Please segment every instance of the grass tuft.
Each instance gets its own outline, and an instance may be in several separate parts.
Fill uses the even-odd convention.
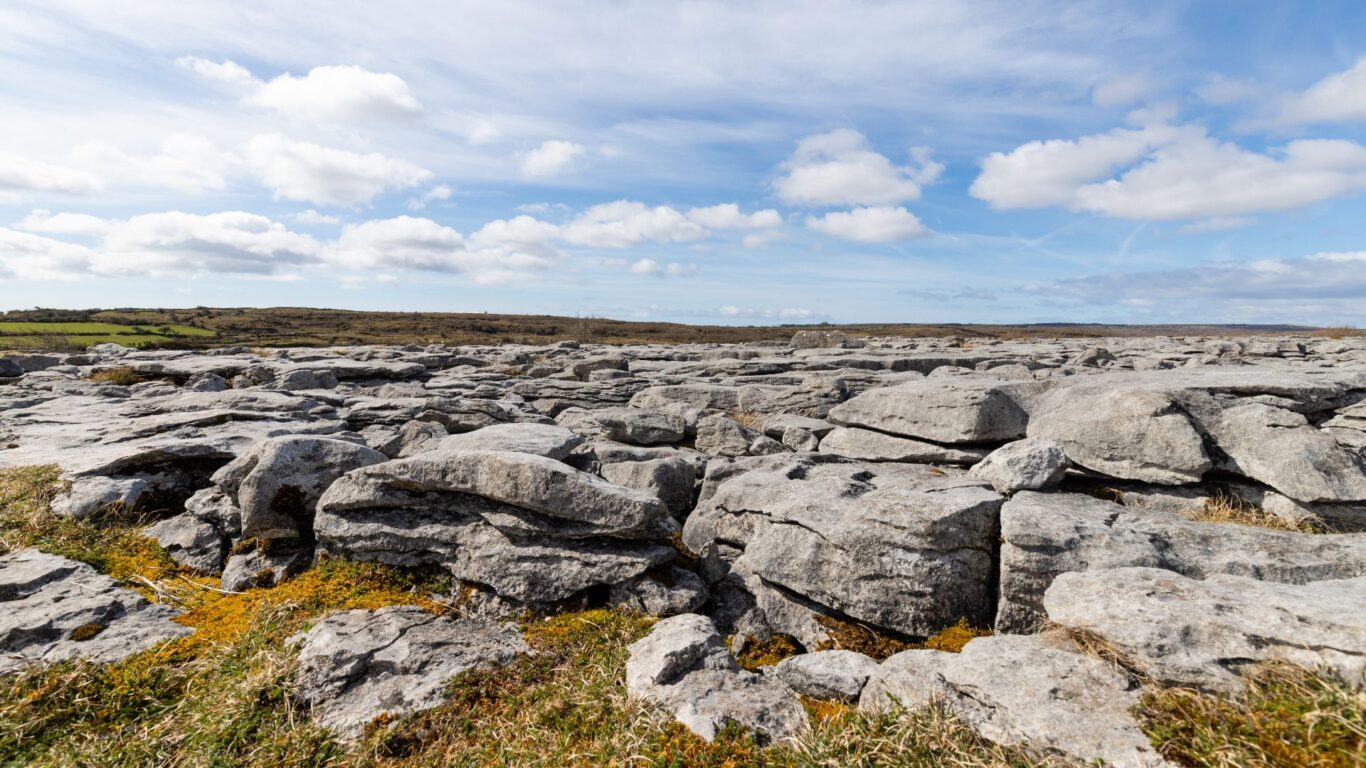
[[[143,378],[130,367],[124,366],[104,369],[93,372],[87,377],[90,381],[120,386],[129,386],[143,382]]]
[[[1317,520],[1289,520],[1268,512],[1260,507],[1248,503],[1236,495],[1225,491],[1220,491],[1206,500],[1202,506],[1189,515],[1194,519],[1205,522],[1238,524],[1271,529],[1314,534],[1331,532],[1327,526]]]

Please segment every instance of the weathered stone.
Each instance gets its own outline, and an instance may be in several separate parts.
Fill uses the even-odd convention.
[[[885,709],[895,701],[911,709],[936,704],[946,707],[983,738],[1006,746],[1020,746],[1087,764],[1098,762],[1118,768],[1155,768],[1168,765],[1153,748],[1129,711],[1139,702],[1139,692],[1121,670],[1070,648],[1065,639],[1042,635],[1005,635],[973,639],[958,654],[919,650],[906,651],[888,658],[872,675],[861,696],[859,707],[876,711]]]
[[[1163,568],[1196,579],[1222,573],[1287,584],[1366,576],[1366,534],[1310,535],[1230,524],[1195,522],[1180,514],[1160,510],[1129,507],[1084,495],[1022,491],[1001,507],[1000,589],[996,625],[997,631],[1030,632],[1045,618],[1041,598],[1057,576],[1065,572],[1135,566]]]
[[[251,538],[309,538],[317,501],[334,480],[350,470],[387,461],[382,453],[361,445],[339,439],[308,437],[283,437],[268,440],[215,473],[213,480],[235,503],[241,511],[242,535]]]
[[[359,737],[370,723],[380,716],[394,717],[434,707],[443,702],[446,683],[468,670],[502,666],[531,651],[514,628],[477,620],[435,616],[416,606],[393,606],[372,610],[353,610],[329,615],[290,641],[299,648],[295,679],[301,699],[311,707],[315,721],[347,738]]]
[[[592,416],[608,438],[620,442],[639,445],[654,445],[680,442],[685,438],[686,422],[682,415],[661,410],[636,408],[612,408],[592,412]]]
[[[886,433],[943,443],[991,442],[1016,439],[1024,435],[1028,416],[1001,387],[1001,381],[966,378],[951,383],[942,381],[914,381],[896,386],[867,391],[831,409],[828,420],[840,425],[863,427]]]
[[[688,613],[701,608],[709,596],[705,582],[696,574],[673,565],[659,574],[648,573],[628,581],[612,585],[608,599],[609,603],[652,615],[664,617]]]
[[[97,662],[115,662],[167,640],[190,634],[194,630],[172,622],[175,612],[166,605],[150,603],[138,593],[119,587],[114,579],[96,572],[89,565],[33,549],[23,549],[0,556],[0,674],[12,673],[34,663],[49,663],[79,658]]]
[[[823,452],[865,461],[922,463],[973,464],[987,455],[988,450],[979,448],[946,446],[916,439],[890,435],[870,430],[850,427],[838,427],[826,435],[819,444],[819,449]]]
[[[692,464],[680,457],[670,457],[652,460],[602,464],[601,475],[612,483],[652,494],[665,503],[671,513],[680,520],[692,507],[694,494],[696,471]]]
[[[106,477],[97,475],[74,478],[69,489],[54,498],[51,507],[53,514],[80,520],[104,511],[131,511],[137,508],[139,501],[153,490],[143,477]]]
[[[717,456],[734,457],[746,455],[754,437],[753,433],[735,421],[723,415],[718,414],[703,418],[698,422],[697,435],[694,443],[698,451]]]
[[[819,450],[820,440],[816,434],[804,428],[797,426],[786,426],[781,435],[781,444],[794,452],[813,452]]]
[[[1159,392],[1131,389],[1117,389],[1081,392],[1063,389],[1049,398],[1029,422],[1028,433],[1031,438],[1051,439],[1062,445],[1068,459],[1079,466],[1113,477],[1154,483],[1179,485],[1198,481],[1213,465],[1204,448],[1204,441],[1187,416],[1168,395]]]
[[[857,701],[870,676],[878,669],[878,662],[864,654],[845,650],[830,650],[796,655],[784,660],[773,666],[765,668],[765,673],[772,675],[803,696],[820,700],[841,701]]]
[[[658,705],[699,736],[710,741],[725,724],[733,723],[753,732],[763,741],[777,741],[795,736],[806,726],[806,714],[798,699],[786,685],[761,675],[740,670],[724,646],[711,620],[695,614],[685,614],[659,621],[648,635],[630,646],[626,672],[627,691],[631,697]]]
[[[1366,684],[1366,576],[1289,585],[1215,573],[1201,582],[1170,571],[1151,568],[1120,568],[1060,574],[1046,592],[1043,604],[1051,620],[1068,628],[1083,630],[1106,641],[1158,683],[1218,691],[1234,691],[1242,686],[1240,675],[1260,662],[1283,661],[1311,670],[1327,670],[1353,686]]]
[[[1062,481],[1070,464],[1061,445],[1049,439],[1027,438],[1006,445],[992,452],[970,470],[970,475],[987,481],[1000,493],[1013,493],[1020,490],[1038,490],[1055,487]]]
[[[434,449],[439,450],[509,451],[542,456],[559,461],[566,459],[572,450],[583,443],[583,438],[566,428],[558,425],[525,423],[521,424],[497,424],[469,432],[438,439]]]

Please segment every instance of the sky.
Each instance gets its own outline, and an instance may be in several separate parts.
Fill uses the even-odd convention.
[[[1366,324],[1366,4],[1354,0],[1149,2],[756,0],[710,1],[262,2],[7,0],[0,20],[0,308],[303,306],[382,310],[524,313],[726,324],[893,322],[1025,322]]]

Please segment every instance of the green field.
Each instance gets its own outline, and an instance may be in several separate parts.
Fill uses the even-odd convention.
[[[133,347],[155,346],[173,342],[187,337],[210,338],[216,335],[212,330],[177,324],[157,325],[127,325],[93,322],[46,322],[0,321],[0,349],[45,350],[82,348],[101,343],[116,343]]]

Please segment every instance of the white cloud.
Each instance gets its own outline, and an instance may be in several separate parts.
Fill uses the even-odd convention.
[[[192,134],[176,133],[167,136],[161,141],[159,154],[149,156],[129,155],[117,146],[100,140],[90,141],[76,147],[70,155],[82,167],[98,171],[113,186],[144,187],[194,194],[225,189],[227,182],[225,176],[239,161],[230,154],[222,152],[207,138]]]
[[[100,274],[165,275],[212,273],[272,275],[281,267],[313,263],[319,259],[323,248],[312,237],[294,232],[264,216],[243,212],[226,212],[204,215],[174,212],[139,215],[112,225],[93,261],[93,270]]]
[[[1140,72],[1127,74],[1111,78],[1096,86],[1092,92],[1092,100],[1095,105],[1103,107],[1127,106],[1143,99],[1155,90],[1156,85],[1149,75]]]
[[[300,223],[314,225],[327,225],[334,226],[341,223],[341,219],[336,216],[323,214],[311,209],[310,209],[294,214],[293,213],[292,218]]]
[[[420,210],[426,207],[430,202],[448,200],[453,194],[452,188],[446,185],[438,185],[429,190],[419,197],[409,201],[408,206],[409,210]]]
[[[632,274],[665,277],[686,277],[695,274],[698,270],[697,264],[693,263],[668,262],[667,264],[662,264],[653,259],[643,258],[629,264],[629,270]]]
[[[477,248],[512,245],[541,248],[558,236],[561,227],[524,215],[505,220],[495,220],[487,223],[471,236],[470,241]]]
[[[429,219],[401,216],[391,219],[377,220],[346,226],[334,249],[330,259],[343,266],[360,269],[411,269],[436,272],[467,273],[475,283],[488,284],[524,279],[528,271],[543,269],[553,264],[554,252],[530,243],[515,243],[517,236],[530,238],[529,229],[519,229],[524,225],[492,222],[468,241],[457,231]]]
[[[780,166],[785,174],[774,181],[774,188],[780,198],[791,204],[816,206],[833,205],[883,205],[919,199],[922,186],[933,182],[943,170],[943,165],[931,160],[928,149],[921,147],[910,150],[912,164],[896,166],[887,157],[871,150],[862,134],[847,128],[807,137],[801,141],[792,157]]]
[[[232,61],[215,62],[195,57],[182,57],[177,64],[205,78],[227,86],[241,93],[244,103],[271,109],[292,118],[320,122],[409,116],[423,109],[402,78],[390,73],[377,73],[355,65],[314,67],[304,76],[283,74],[266,82],[254,77],[247,69]]]
[[[1362,56],[1349,70],[1330,75],[1322,79],[1301,93],[1283,97],[1277,106],[1277,118],[1279,123],[1294,124],[1328,123],[1366,120],[1366,56]]]
[[[691,241],[705,236],[705,230],[675,209],[664,205],[651,208],[640,202],[621,200],[590,207],[563,228],[562,239],[571,244],[598,247],[622,248],[646,242],[665,243]]]
[[[717,312],[720,316],[732,318],[744,318],[770,320],[777,319],[787,321],[810,320],[817,320],[827,318],[826,314],[802,307],[792,307],[775,310],[762,308],[744,308],[733,305],[728,305],[718,308]]]
[[[1118,218],[1157,220],[1207,219],[1266,211],[1292,209],[1366,188],[1366,147],[1344,140],[1295,140],[1273,154],[1254,153],[1236,145],[1203,137],[1186,139],[1158,149],[1151,158],[1117,178],[1078,188],[1074,207]]]
[[[749,214],[743,214],[735,203],[725,203],[702,208],[693,208],[687,212],[688,219],[704,227],[715,229],[752,229],[776,227],[782,225],[782,216],[778,211],[771,209],[760,210]]]
[[[774,229],[765,231],[746,234],[742,239],[742,246],[748,249],[757,249],[765,247],[772,242],[783,239],[785,235],[779,230]]]
[[[582,145],[564,140],[546,140],[539,147],[524,154],[521,161],[520,168],[522,176],[530,178],[545,178],[559,175],[571,169],[586,153],[586,148]]]
[[[16,225],[17,229],[33,232],[82,236],[96,236],[104,234],[110,229],[112,222],[89,214],[71,213],[63,212],[54,214],[45,209],[34,209]]]
[[[927,235],[931,231],[924,226],[916,216],[903,207],[882,206],[859,208],[843,212],[832,212],[820,217],[807,217],[806,224],[810,229],[829,235],[857,242],[882,243],[904,240]]]
[[[1217,106],[1224,106],[1252,99],[1258,96],[1263,89],[1256,84],[1249,82],[1230,78],[1220,75],[1214,75],[1194,91],[1197,98],[1205,103]]]
[[[99,176],[81,170],[40,162],[8,152],[0,151],[0,192],[46,192],[72,194],[90,194],[100,191],[104,186]]]
[[[360,154],[306,142],[296,142],[277,134],[255,136],[247,145],[244,152],[246,161],[260,176],[263,184],[273,190],[277,198],[337,206],[351,206],[367,202],[387,190],[416,186],[431,178],[431,172],[404,160],[390,158],[378,153]]]
[[[63,280],[75,278],[86,272],[94,255],[92,251],[85,247],[6,228],[0,228],[0,254],[4,255],[0,262],[0,280]]]
[[[1230,219],[1257,212],[1290,209],[1366,189],[1366,147],[1344,140],[1298,140],[1266,153],[1251,152],[1235,144],[1212,139],[1201,128],[1156,123],[1137,129],[1120,129],[1071,141],[1030,142],[1008,153],[994,153],[987,157],[969,193],[997,208],[1032,208],[1056,206],[1118,218],[1145,220]]]
[[[1075,140],[1031,141],[1009,152],[993,152],[983,160],[980,174],[970,187],[969,193],[999,209],[1065,206],[1073,203],[1079,186],[1103,177],[1145,155],[1155,147],[1175,139],[1180,130],[1168,125],[1154,125],[1136,129],[1116,129],[1104,134],[1083,137]]]

